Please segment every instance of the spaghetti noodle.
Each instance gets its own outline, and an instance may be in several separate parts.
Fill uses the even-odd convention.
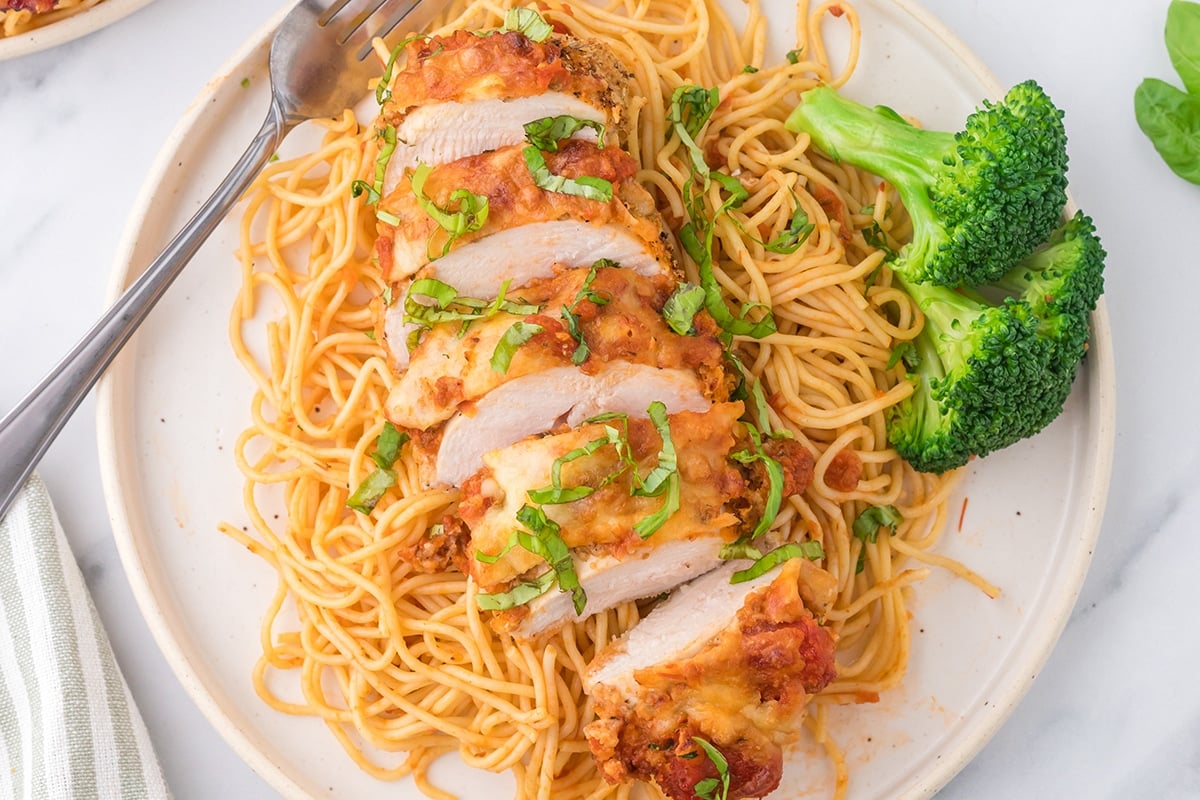
[[[222,529],[277,569],[280,583],[262,624],[262,651],[253,682],[264,702],[285,713],[320,717],[360,767],[384,781],[410,775],[429,798],[453,797],[430,782],[427,767],[441,755],[455,751],[471,767],[514,773],[518,798],[627,798],[630,786],[608,786],[598,775],[581,730],[591,719],[580,677],[596,651],[637,623],[645,608],[632,603],[572,625],[538,643],[519,642],[492,630],[474,602],[475,587],[461,573],[421,574],[400,556],[455,506],[457,491],[424,489],[407,447],[394,466],[398,480],[368,517],[345,508],[349,492],[372,471],[369,453],[384,424],[383,407],[393,383],[378,323],[386,283],[373,259],[374,217],[350,191],[373,170],[377,137],[349,111],[327,126],[323,144],[311,154],[268,166],[249,193],[241,233],[242,288],[229,321],[234,349],[257,385],[249,426],[236,443],[253,533],[226,524]],[[870,700],[902,679],[909,649],[907,595],[929,570],[908,562],[952,569],[993,596],[997,590],[960,565],[930,552],[944,527],[955,477],[917,474],[886,445],[885,412],[912,392],[900,366],[888,364],[894,348],[919,333],[922,316],[885,267],[886,247],[903,241],[909,227],[892,191],[859,171],[825,161],[782,124],[798,93],[820,82],[841,86],[855,67],[859,37],[858,15],[846,2],[798,3],[798,46],[782,64],[765,64],[766,21],[756,0],[749,0],[746,24],[738,28],[713,0],[583,3],[546,0],[539,6],[547,20],[577,36],[605,41],[634,74],[637,88],[629,150],[642,166],[639,176],[674,229],[684,221],[683,187],[690,181],[687,153],[669,135],[668,100],[678,85],[717,86],[722,99],[701,142],[709,158],[750,190],[745,204],[716,220],[714,268],[728,298],[769,304],[780,329],[765,339],[737,341],[742,361],[764,384],[773,426],[788,428],[817,455],[813,486],[786,503],[775,524],[785,531],[821,540],[840,595],[827,621],[839,635],[838,677],[812,704],[805,727],[830,753],[838,777],[832,795],[843,796],[848,774],[825,718],[828,704]],[[454,12],[443,30],[496,28],[505,8],[492,0],[476,0]],[[851,526],[865,508],[893,504],[904,518],[890,535],[857,539]],[[770,253],[762,245],[791,221],[798,203],[815,227],[804,245],[791,254]],[[246,339],[262,294],[278,299],[285,313],[265,325],[266,352],[258,356]],[[832,66],[820,33],[829,14],[848,27],[852,44],[844,67]],[[304,700],[290,703],[273,690],[277,672],[295,675]],[[283,496],[287,515],[278,522],[262,509]],[[300,624],[282,621],[293,605]]]

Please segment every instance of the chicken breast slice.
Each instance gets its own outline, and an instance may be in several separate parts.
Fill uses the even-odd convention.
[[[668,415],[665,424],[674,451],[679,508],[643,538],[635,527],[665,508],[666,496],[643,496],[634,492],[634,467],[642,477],[656,468],[664,442],[653,422],[643,418],[614,419],[582,425],[564,433],[523,440],[483,455],[484,468],[463,484],[459,513],[471,530],[470,549],[489,556],[504,552],[512,530],[523,528],[518,515],[523,506],[538,502],[529,493],[552,485],[555,462],[559,460],[559,479],[561,487],[588,487],[590,493],[571,502],[545,502],[541,512],[559,528],[559,534],[569,549],[588,547],[590,555],[613,554],[620,558],[661,547],[667,542],[712,535],[729,542],[735,539],[740,518],[726,510],[726,505],[746,492],[746,481],[730,454],[738,443],[742,403],[720,403],[705,412],[680,412]],[[471,574],[486,589],[499,588],[545,562],[541,557],[523,548],[513,548],[494,561],[471,558]],[[636,598],[639,587],[629,587]]]
[[[427,443],[418,437],[418,456],[427,463],[433,463],[430,484],[457,486],[483,467],[483,455],[533,435],[543,433],[564,424],[572,427],[599,413],[609,411],[644,417],[651,402],[661,400],[670,412],[707,410],[709,404],[701,379],[692,371],[675,369],[669,370],[618,361],[591,375],[573,366],[553,368],[504,383],[475,403],[470,414],[458,412],[444,426],[439,436]]]
[[[540,371],[573,365],[579,343],[571,334],[564,308],[572,314],[587,351],[578,366],[593,374],[614,360],[666,369],[689,369],[698,373],[706,396],[722,401],[728,392],[717,326],[706,312],[700,311],[693,320],[694,335],[678,335],[664,321],[661,310],[675,288],[675,282],[665,276],[644,277],[629,269],[605,268],[561,270],[551,278],[536,282],[506,296],[518,302],[540,308],[540,312],[523,317],[501,312],[492,317],[471,323],[465,333],[460,322],[441,323],[426,331],[388,398],[387,415],[394,424],[424,431],[450,418],[461,405],[474,403],[503,384]],[[542,329],[515,351],[505,371],[494,369],[490,360],[507,333],[517,321]],[[403,309],[394,306],[387,311],[389,317],[403,316]]]
[[[528,97],[481,99],[466,103],[454,101],[434,103],[413,108],[396,128],[397,145],[388,162],[383,194],[390,194],[400,182],[406,169],[415,168],[418,164],[439,165],[507,146],[526,142],[525,124],[545,117],[570,116],[605,126],[606,133],[610,121],[605,110],[588,104],[577,97],[563,92],[547,92],[540,95]],[[594,128],[584,127],[574,133],[572,137],[595,142],[599,136]]]
[[[594,143],[572,138],[544,156],[550,173],[572,179],[590,177],[608,181],[614,189],[608,201],[541,188],[536,184],[521,146],[508,147],[434,167],[421,187],[423,199],[414,194],[409,174],[379,204],[387,212],[378,223],[377,256],[386,277],[394,285],[418,276],[434,277],[455,287],[461,294],[481,298],[492,297],[505,279],[517,288],[534,279],[549,277],[558,262],[568,267],[589,266],[600,258],[608,258],[642,274],[671,273],[675,265],[669,235],[649,193],[635,179],[638,163],[617,147],[598,148]],[[477,229],[452,239],[422,204],[427,202],[451,214],[461,207],[463,191],[488,201],[487,217]],[[399,221],[392,225],[389,215]]]
[[[529,639],[557,630],[565,625],[615,607],[627,601],[651,597],[668,591],[721,565],[719,551],[727,539],[717,533],[700,534],[694,539],[667,541],[653,547],[638,549],[621,558],[610,554],[584,556],[576,560],[576,568],[581,585],[587,593],[587,602],[582,613],[576,614],[569,593],[551,591],[536,598],[526,606],[526,613],[512,615],[512,622],[502,621],[497,627],[510,631],[515,637]]]
[[[604,124],[609,142],[618,146],[627,133],[633,76],[606,44],[555,32],[540,43],[517,31],[481,36],[468,31],[413,40],[406,47],[376,127],[394,126],[398,144],[388,165],[387,191],[394,189],[405,169],[419,162],[434,165],[525,141],[524,124],[541,118],[565,115]],[[579,135],[595,139],[594,131]]]
[[[805,559],[791,559],[775,570],[744,583],[730,584],[731,575],[751,562],[733,562],[702,576],[677,591],[622,638],[599,653],[583,678],[597,718],[584,729],[601,774],[612,784],[636,778],[655,781],[671,800],[694,800],[696,783],[718,775],[716,768],[694,740],[699,737],[717,747],[728,762],[729,797],[760,798],[777,788],[782,775],[782,748],[796,737],[807,700],[835,678],[835,636],[817,620],[829,609],[836,593],[836,578]]]

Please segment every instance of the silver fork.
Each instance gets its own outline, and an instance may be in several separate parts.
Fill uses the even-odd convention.
[[[0,422],[0,518],[62,427],[125,343],[280,145],[287,133],[306,120],[335,116],[365,95],[367,79],[379,68],[368,61],[373,37],[385,37],[403,22],[408,30],[420,31],[431,23],[443,4],[432,0],[300,0],[278,27],[270,49],[271,107],[260,130],[227,177],[170,243],[52,371]]]

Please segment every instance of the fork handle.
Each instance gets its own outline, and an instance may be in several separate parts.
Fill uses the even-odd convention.
[[[0,516],[1,520],[22,486],[73,412],[147,315],[272,156],[288,131],[294,126],[273,99],[270,111],[256,136],[222,183],[158,256],[56,366],[0,423]]]

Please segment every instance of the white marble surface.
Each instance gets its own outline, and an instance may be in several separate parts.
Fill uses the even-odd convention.
[[[1107,283],[1119,378],[1116,462],[1103,535],[1077,609],[1050,661],[1015,714],[971,765],[938,796],[944,798],[1200,798],[1200,628],[1194,620],[1200,545],[1200,427],[1195,416],[1200,376],[1187,345],[1197,312],[1188,287],[1200,263],[1194,243],[1200,212],[1200,189],[1169,174],[1134,124],[1131,95],[1143,75],[1174,79],[1160,36],[1167,0],[928,0],[924,3],[960,35],[1007,84],[1036,76],[1067,111],[1073,195],[1095,219],[1110,254]],[[278,5],[277,0],[161,1],[106,30],[57,49],[0,64],[0,409],[8,409],[80,335],[102,308],[110,267],[126,215],[157,151],[186,105],[224,60]],[[94,404],[89,400],[48,454],[41,469],[155,743],[177,798],[270,797],[272,792],[217,735],[188,700],[152,642],[121,571],[103,505],[96,457]]]

